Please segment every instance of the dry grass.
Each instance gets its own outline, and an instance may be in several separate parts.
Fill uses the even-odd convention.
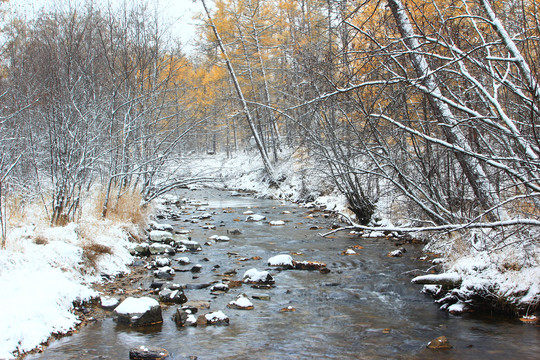
[[[38,245],[46,245],[50,242],[42,235],[37,235],[33,240],[34,243]]]
[[[106,218],[112,221],[127,222],[138,225],[144,226],[150,210],[148,206],[145,207],[141,206],[143,200],[139,190],[130,190],[123,192],[118,199],[118,189],[112,189],[107,212],[106,214]],[[102,208],[105,198],[105,188],[97,194],[94,215],[96,218],[100,218],[102,213],[103,208]]]
[[[96,267],[98,258],[103,255],[107,254],[111,255],[113,254],[112,249],[108,246],[95,243],[90,241],[82,245],[83,253],[83,258],[85,263],[90,267],[95,269]]]
[[[12,226],[18,225],[27,222],[27,217],[25,209],[25,202],[21,196],[11,196],[4,199],[6,205],[6,209],[8,224]]]

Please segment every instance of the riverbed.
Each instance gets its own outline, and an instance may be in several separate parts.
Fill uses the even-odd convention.
[[[111,316],[83,327],[76,334],[52,342],[43,353],[29,355],[27,359],[128,359],[129,349],[141,345],[156,346],[168,349],[172,359],[303,359],[311,358],[328,359],[537,359],[540,352],[540,328],[507,316],[472,313],[452,315],[440,310],[430,297],[421,293],[421,286],[410,283],[411,278],[430,267],[429,261],[423,260],[420,244],[401,244],[396,239],[378,238],[363,238],[343,232],[324,239],[317,234],[327,231],[336,220],[323,211],[303,208],[288,202],[264,199],[211,189],[178,190],[177,197],[186,199],[183,210],[170,205],[180,214],[180,218],[158,220],[172,225],[176,231],[189,230],[192,240],[199,242],[203,250],[199,252],[175,254],[171,259],[188,256],[191,262],[186,268],[198,264],[202,265],[201,273],[177,272],[173,282],[181,284],[205,284],[223,280],[226,274],[237,273],[229,279],[240,280],[247,269],[269,270],[275,278],[275,287],[268,289],[255,289],[246,284],[224,294],[212,295],[209,288],[184,290],[188,300],[210,301],[210,311],[223,311],[230,319],[230,326],[179,327],[170,319],[177,306],[163,306],[164,324],[144,331],[118,326]],[[274,269],[267,266],[267,260],[277,254],[289,254],[296,260],[324,261],[331,272]],[[247,294],[254,306],[254,310],[236,310],[225,307],[240,294]],[[432,350],[425,347],[430,340],[445,335],[453,347],[449,350]],[[247,210],[265,216],[267,220],[259,222],[245,222]],[[407,250],[402,257],[390,257],[386,255],[400,246]],[[137,286],[148,288],[153,279],[150,272]],[[213,235],[225,235],[231,239],[227,242],[217,242],[208,239]],[[212,213],[212,218],[193,222],[202,212]],[[270,226],[271,220],[284,220],[284,225]],[[353,249],[357,255],[342,255],[346,249]],[[240,229],[241,235],[231,235],[231,229]],[[214,225],[216,229],[204,229],[204,225]],[[263,300],[254,299],[253,295],[262,295]],[[290,306],[294,311],[280,311]]]

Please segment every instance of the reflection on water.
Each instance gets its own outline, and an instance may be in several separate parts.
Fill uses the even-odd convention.
[[[429,265],[415,260],[420,254],[420,248],[411,245],[403,258],[391,258],[384,256],[396,247],[391,241],[382,239],[358,239],[342,233],[331,239],[322,239],[310,226],[314,224],[327,226],[330,221],[321,217],[306,218],[305,209],[275,201],[231,196],[227,193],[213,190],[201,190],[190,192],[186,190],[179,195],[208,203],[208,210],[217,212],[210,221],[217,226],[217,230],[204,230],[200,225],[177,221],[174,226],[192,229],[191,237],[203,245],[212,234],[225,235],[227,229],[240,228],[243,234],[231,237],[230,243],[215,243],[197,254],[187,254],[193,264],[200,263],[204,268],[195,280],[192,273],[176,273],[175,283],[205,283],[220,280],[220,274],[233,269],[237,270],[236,279],[241,279],[243,272],[250,268],[266,269],[267,258],[280,253],[303,253],[292,257],[298,260],[316,260],[326,262],[332,271],[329,275],[307,271],[280,271],[272,269],[277,286],[270,290],[256,290],[245,285],[224,295],[212,296],[209,289],[185,290],[189,300],[211,300],[211,310],[223,310],[230,318],[230,327],[177,328],[171,319],[175,306],[164,308],[164,323],[160,329],[144,332],[118,326],[110,319],[86,326],[79,333],[54,342],[43,354],[31,355],[28,359],[127,359],[129,349],[142,344],[166,348],[176,360],[196,355],[199,359],[305,359],[314,357],[324,359],[511,359],[535,359],[540,352],[539,326],[525,325],[514,319],[473,314],[453,316],[439,310],[432,300],[419,292],[420,286],[410,284],[411,277],[405,273],[414,268],[426,269]],[[270,300],[252,300],[256,309],[249,311],[227,309],[225,305],[241,293],[270,295]],[[246,223],[242,214],[248,207],[272,220],[288,220],[284,226],[273,227],[263,223]],[[441,335],[447,336],[454,348],[447,351],[433,351],[425,348],[426,343]],[[357,256],[341,256],[342,251],[355,244],[363,245]],[[261,256],[262,260],[237,261],[239,257]],[[293,305],[295,312],[281,313],[280,308]],[[193,207],[185,218],[198,214]],[[150,278],[142,285],[149,286]],[[286,209],[292,214],[281,214]],[[228,252],[239,253],[231,256]]]

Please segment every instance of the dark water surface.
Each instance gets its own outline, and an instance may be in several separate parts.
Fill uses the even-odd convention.
[[[243,234],[231,237],[231,242],[203,246],[203,252],[178,254],[174,257],[189,257],[193,265],[199,263],[204,267],[196,280],[191,272],[175,274],[175,283],[205,283],[221,280],[223,272],[236,269],[238,281],[249,268],[267,269],[266,259],[281,253],[303,253],[292,257],[296,260],[313,260],[326,262],[331,273],[325,275],[315,271],[271,270],[276,280],[275,289],[258,290],[245,285],[218,296],[211,295],[209,289],[184,291],[189,300],[211,300],[211,311],[221,310],[230,317],[230,326],[177,328],[171,318],[176,306],[164,307],[164,322],[161,327],[144,332],[118,327],[111,318],[83,327],[78,334],[55,341],[42,354],[32,355],[27,359],[128,359],[129,349],[140,345],[165,347],[175,360],[197,355],[198,359],[400,359],[540,359],[540,327],[504,317],[474,314],[455,316],[439,310],[430,298],[420,293],[421,287],[410,283],[410,270],[428,268],[429,264],[418,260],[422,253],[419,245],[405,245],[408,251],[402,258],[387,257],[386,253],[397,248],[393,241],[384,239],[361,239],[341,232],[331,239],[320,238],[317,233],[326,229],[333,220],[323,218],[321,213],[314,213],[315,218],[307,218],[307,210],[290,203],[246,197],[233,197],[227,192],[204,189],[195,191],[182,191],[178,195],[208,203],[207,210],[217,212],[212,218],[197,224],[164,220],[178,228],[191,229],[192,239],[203,245],[212,234],[227,235],[227,229],[240,228]],[[229,309],[225,306],[242,292],[250,296],[260,294],[271,296],[270,300],[252,300],[255,309],[250,311]],[[286,220],[286,225],[277,227],[262,223],[247,223],[242,213],[249,209],[272,220]],[[442,351],[428,350],[425,346],[431,340],[444,334],[453,346],[451,350]],[[354,245],[363,245],[356,256],[342,256],[341,252]],[[195,207],[188,207],[189,214],[183,215],[182,219],[201,214]],[[205,230],[201,227],[207,221],[217,226],[216,230]],[[263,260],[238,261],[239,257],[251,258],[259,255]],[[281,313],[280,308],[294,306],[295,312]],[[309,229],[313,224],[325,227],[318,231]],[[142,286],[149,286],[150,276]],[[239,255],[226,255],[230,251]]]

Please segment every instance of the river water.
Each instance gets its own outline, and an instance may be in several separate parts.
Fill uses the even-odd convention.
[[[180,272],[175,275],[174,283],[193,284],[213,282],[223,279],[222,274],[230,270],[237,270],[236,280],[240,280],[247,268],[268,269],[265,261],[272,256],[283,253],[291,254],[295,260],[324,261],[332,272],[325,274],[315,271],[283,270],[270,269],[276,281],[274,289],[254,289],[247,285],[232,289],[224,295],[210,295],[210,288],[184,291],[189,300],[211,300],[210,311],[221,310],[230,317],[230,326],[218,326],[178,328],[171,319],[176,306],[164,307],[162,326],[144,332],[119,326],[110,318],[85,326],[78,333],[53,342],[42,354],[29,355],[27,359],[127,359],[130,348],[142,345],[163,347],[169,351],[172,359],[185,359],[195,355],[199,359],[458,359],[540,359],[540,327],[497,315],[475,314],[451,315],[438,309],[431,298],[421,293],[421,287],[410,283],[412,269],[426,270],[430,263],[420,261],[421,245],[405,245],[407,251],[403,257],[393,258],[385,255],[396,248],[395,242],[387,239],[365,239],[338,232],[333,238],[322,238],[316,234],[325,231],[333,220],[325,218],[320,211],[309,215],[308,210],[286,202],[233,196],[227,192],[208,189],[179,191],[179,196],[207,203],[207,211],[216,213],[212,219],[193,224],[182,220],[201,214],[196,205],[189,207],[179,221],[162,221],[173,224],[176,229],[190,229],[192,239],[202,244],[203,252],[178,254],[173,257],[189,256],[192,264],[203,265],[202,273]],[[251,300],[255,307],[252,311],[230,309],[225,306],[240,293],[271,296],[269,300]],[[271,226],[266,222],[244,222],[246,209],[266,216],[268,220],[286,220],[284,226]],[[426,350],[427,342],[444,334],[453,346],[451,350]],[[232,241],[204,246],[210,235],[227,235],[227,229],[241,229],[242,235],[229,235]],[[362,246],[357,255],[343,256],[341,252],[355,245]],[[216,230],[204,230],[201,225],[208,222],[216,225]],[[294,306],[295,312],[279,312],[283,307]],[[150,276],[142,285],[148,287],[151,281]],[[310,230],[314,226],[320,226],[321,230]],[[256,255],[262,260],[252,260]],[[241,261],[241,256],[251,260]]]

